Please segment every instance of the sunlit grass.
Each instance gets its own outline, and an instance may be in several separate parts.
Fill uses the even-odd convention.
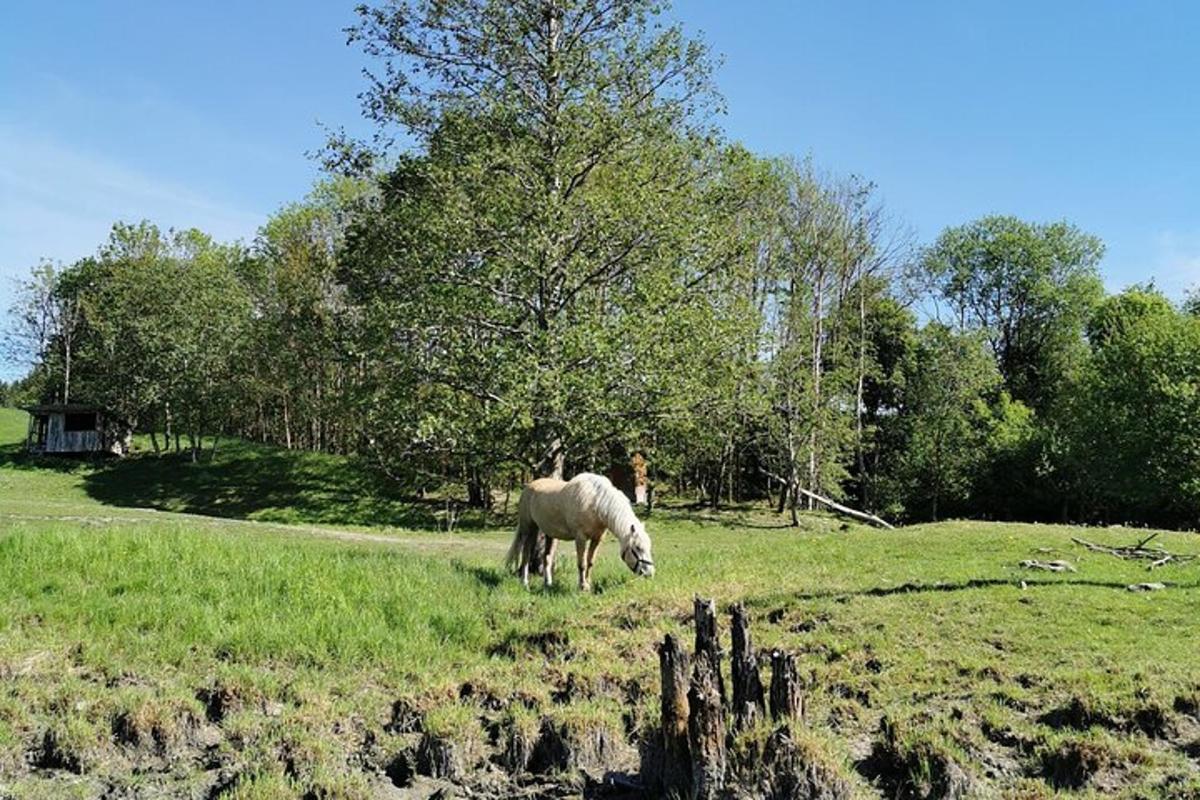
[[[592,596],[576,593],[571,558],[560,561],[558,587],[525,592],[499,566],[510,532],[502,528],[453,534],[408,532],[404,541],[336,541],[288,529],[114,507],[91,496],[87,477],[103,467],[11,463],[0,470],[0,774],[15,769],[49,732],[78,759],[85,775],[129,781],[132,746],[116,742],[117,721],[132,719],[181,739],[215,693],[228,692],[237,704],[220,722],[224,750],[250,786],[282,792],[319,787],[356,797],[363,777],[345,766],[364,729],[382,736],[395,700],[404,698],[448,730],[471,723],[480,698],[521,696],[555,719],[593,718],[618,731],[631,685],[641,689],[635,719],[653,720],[659,668],[654,647],[668,631],[689,639],[686,622],[694,595],[748,604],[757,646],[795,651],[806,680],[813,736],[826,737],[840,753],[888,722],[896,752],[911,754],[913,775],[937,768],[937,758],[968,760],[990,745],[982,731],[1006,731],[1028,744],[1020,768],[1038,783],[1063,749],[1090,748],[1129,767],[1132,785],[1153,786],[1196,767],[1179,747],[1155,742],[1136,730],[1064,731],[1045,716],[1074,702],[1099,720],[1130,719],[1147,710],[1185,708],[1200,692],[1194,635],[1200,590],[1200,565],[1168,566],[1155,571],[1076,547],[1071,527],[953,522],[888,532],[845,526],[827,516],[806,516],[803,528],[744,526],[735,515],[700,522],[678,511],[649,518],[659,572],[653,581],[635,579],[620,562],[611,543],[602,548]],[[1069,559],[1079,571],[1057,574],[1021,570],[1017,562],[1032,557]],[[615,686],[618,691],[555,702],[554,695],[573,679],[578,686]],[[274,766],[283,751],[308,753],[304,774],[280,775]],[[1200,552],[1200,538],[1164,532],[1156,541],[1175,552]],[[1124,543],[1141,537],[1140,530],[1088,530],[1088,539]],[[1163,591],[1137,595],[1125,586],[1151,578],[1169,584]],[[1,434],[14,436],[13,415],[0,414]]]

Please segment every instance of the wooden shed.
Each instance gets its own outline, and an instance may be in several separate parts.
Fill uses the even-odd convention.
[[[27,440],[28,449],[32,452],[43,454],[74,454],[105,453],[123,455],[128,452],[130,437],[127,427],[118,423],[101,409],[89,405],[73,404],[43,404],[24,407],[30,416]]]

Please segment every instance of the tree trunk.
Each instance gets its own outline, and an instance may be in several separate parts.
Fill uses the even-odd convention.
[[[692,796],[698,800],[716,800],[720,795],[724,786],[726,767],[726,738],[723,701],[719,668],[708,652],[698,651],[696,657],[688,700],[690,712],[689,724],[692,764]]]
[[[283,400],[283,416],[285,440],[285,446],[287,450],[292,450],[292,438],[290,416],[290,411],[288,399],[285,393]]]
[[[778,722],[801,719],[803,715],[803,702],[793,655],[775,650],[772,654],[772,675],[770,687],[770,710],[771,718]]]
[[[71,336],[67,333],[64,337],[64,378],[63,403],[67,405],[70,401],[71,372],[72,360]]]
[[[865,288],[863,280],[860,275],[858,286],[859,344],[855,396],[855,420],[856,456],[859,484],[859,504],[864,508],[871,508],[869,495],[866,468],[864,432],[864,417],[865,413],[864,390],[866,363],[866,347],[867,341]]]
[[[824,330],[823,325],[823,296],[824,268],[817,268],[814,279],[812,353],[812,401],[809,437],[808,470],[808,486],[811,491],[816,492],[820,490],[819,479],[819,461],[817,453],[822,403],[822,387],[821,382],[823,369],[822,356]],[[814,506],[811,497],[808,501],[808,510],[813,510]]]
[[[702,654],[707,654],[715,672],[715,679],[721,700],[725,702],[726,694],[720,667],[721,659],[721,652],[717,625],[715,604],[713,600],[706,600],[696,597],[694,601],[695,651],[698,657]]]
[[[801,488],[797,487],[798,491],[813,501],[821,503],[836,512],[882,528],[893,529],[892,525],[875,515],[850,508],[825,497]]]
[[[492,507],[492,500],[490,487],[483,471],[477,467],[471,467],[468,471],[467,487],[468,491],[468,506],[472,508],[488,510]]]
[[[661,683],[661,723],[662,727],[661,760],[652,789],[653,795],[669,798],[687,798],[692,791],[692,763],[689,739],[688,657],[674,637],[668,633],[659,651]]]
[[[543,455],[537,466],[536,471],[539,477],[546,477],[562,479],[565,471],[565,454],[561,438],[555,436],[543,451]]]
[[[731,665],[732,687],[732,710],[734,731],[746,730],[754,726],[764,714],[764,690],[761,681],[757,659],[752,648],[748,618],[744,606],[740,603],[733,606],[731,613],[732,643]]]

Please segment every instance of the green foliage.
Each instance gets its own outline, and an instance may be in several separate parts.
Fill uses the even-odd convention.
[[[1062,384],[1083,356],[1082,329],[1091,309],[1104,293],[1097,266],[1105,250],[1100,240],[1067,223],[1032,224],[1013,217],[989,216],[960,227],[947,229],[926,252],[921,266],[940,298],[951,306],[959,326],[980,330],[990,344],[1010,395],[1039,411],[1047,408],[1056,398]]]
[[[4,355],[34,368],[16,387],[0,387],[0,402],[74,400],[97,404],[166,452],[187,445],[194,463],[207,443],[213,462],[222,436],[351,457],[394,485],[378,513],[391,522],[414,518],[396,509],[399,497],[440,502],[449,521],[463,500],[479,514],[531,475],[610,470],[639,453],[660,489],[719,505],[768,498],[795,516],[814,493],[909,521],[951,514],[1006,519],[1113,519],[1193,526],[1200,507],[1195,429],[1196,298],[1177,308],[1149,288],[1103,300],[1100,240],[1071,225],[989,216],[947,230],[919,253],[889,220],[869,180],[824,176],[809,162],[762,158],[723,138],[708,54],[653,0],[512,3],[499,0],[398,0],[360,7],[349,36],[374,62],[362,109],[378,131],[370,145],[334,138],[326,155],[334,170],[303,199],[272,214],[251,246],[218,243],[197,230],[163,232],[149,222],[118,224],[96,255],[71,265],[39,264],[21,287]],[[312,508],[280,508],[265,482],[247,474],[248,491],[218,501],[200,476],[192,502],[159,496],[159,505],[311,520]],[[920,306],[943,323],[917,327]],[[156,462],[139,459],[126,473],[152,472]],[[365,509],[339,508],[345,519],[363,520]]]
[[[131,426],[150,424],[164,416],[191,439],[194,453],[201,436],[225,425],[238,398],[237,379],[238,358],[250,317],[249,301],[237,271],[244,256],[239,247],[220,245],[194,229],[165,235],[148,222],[135,225],[115,224],[108,243],[94,259],[85,259],[53,277],[53,294],[65,305],[79,310],[78,320],[69,330],[60,325],[55,338],[61,343],[63,358],[44,362],[61,372],[63,391],[54,393],[60,400],[71,386],[71,398],[101,405]]]
[[[242,430],[284,445],[344,453],[355,448],[361,430],[355,415],[352,396],[361,362],[352,343],[350,315],[344,288],[337,281],[338,256],[350,225],[372,202],[369,183],[342,178],[319,182],[305,200],[282,207],[263,226],[242,272],[254,312],[243,366],[245,389],[256,406],[256,414],[241,417]]]
[[[980,336],[956,333],[936,322],[922,328],[905,363],[903,404],[895,422],[904,440],[894,474],[907,512],[920,518],[963,513],[971,508],[972,490],[986,462],[990,415],[988,402],[999,386],[1000,378]]]
[[[342,278],[363,314],[362,343],[374,367],[365,402],[378,454],[396,469],[411,468],[414,459],[450,461],[484,477],[505,466],[560,472],[565,459],[587,464],[612,441],[639,444],[661,420],[711,404],[712,386],[730,386],[728,359],[753,350],[744,343],[754,318],[737,289],[756,256],[752,227],[738,218],[747,189],[756,181],[754,160],[742,151],[719,147],[702,120],[710,102],[704,49],[683,37],[678,27],[655,28],[659,10],[653,3],[544,5],[409,2],[365,9],[353,36],[387,68],[367,97],[367,112],[386,129],[396,123],[420,144],[381,180],[381,208],[354,231]]]
[[[1200,318],[1177,310],[1155,290],[1135,287],[1100,304],[1088,327],[1093,354],[1072,389],[1068,411],[1069,457],[1084,512],[1104,520],[1121,521],[1135,519],[1192,527],[1200,517],[1200,435],[1194,420],[1200,418]]]

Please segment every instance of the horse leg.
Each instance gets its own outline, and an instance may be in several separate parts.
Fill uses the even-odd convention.
[[[549,588],[553,583],[553,571],[557,542],[554,538],[547,537],[547,544],[544,552],[543,565],[543,575],[544,585]]]
[[[596,554],[602,537],[598,537],[588,540],[586,561],[585,578],[590,587],[590,577]]]
[[[587,551],[589,544],[588,540],[583,538],[576,538],[577,561],[579,580],[579,590],[585,592],[590,591],[590,584],[587,566]]]

